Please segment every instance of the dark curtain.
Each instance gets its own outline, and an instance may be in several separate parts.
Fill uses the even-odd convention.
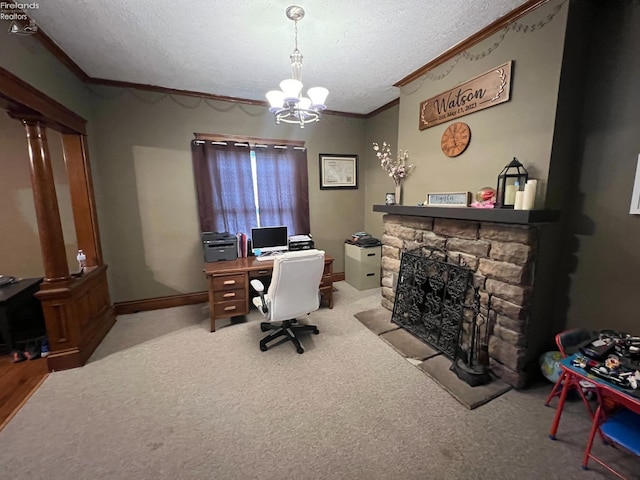
[[[215,145],[210,142],[203,142],[192,141],[192,154],[200,223],[202,231],[208,231],[236,233],[240,232],[247,233],[256,223],[256,213],[251,168],[250,148],[230,145]]]
[[[297,149],[290,146],[286,149],[270,147],[264,148],[255,148],[257,170],[258,200],[261,226],[272,226],[287,225],[289,235],[310,234],[307,161],[306,151]]]

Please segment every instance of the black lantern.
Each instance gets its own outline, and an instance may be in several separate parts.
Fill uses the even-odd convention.
[[[528,172],[515,156],[512,161],[502,170],[498,177],[496,200],[498,208],[509,208],[513,209],[515,204],[516,192],[524,189],[526,183],[528,178]]]

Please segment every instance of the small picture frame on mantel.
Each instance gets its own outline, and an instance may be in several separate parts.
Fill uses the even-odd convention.
[[[424,206],[435,207],[468,207],[471,199],[471,192],[440,192],[436,193],[428,193],[425,201]]]

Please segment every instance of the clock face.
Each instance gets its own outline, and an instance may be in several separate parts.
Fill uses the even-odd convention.
[[[444,132],[441,139],[441,148],[444,154],[450,157],[455,157],[463,153],[469,145],[471,137],[471,132],[469,127],[467,124],[460,122],[456,122],[449,126]]]

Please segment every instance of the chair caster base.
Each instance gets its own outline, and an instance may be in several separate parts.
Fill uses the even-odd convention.
[[[260,345],[260,350],[264,352],[268,350],[268,348],[266,346]]]
[[[318,329],[314,329],[316,330],[313,330],[313,334],[319,335],[318,334],[320,333]]]
[[[298,354],[302,354],[304,353],[304,349],[299,347],[299,348],[296,349],[296,350]]]

